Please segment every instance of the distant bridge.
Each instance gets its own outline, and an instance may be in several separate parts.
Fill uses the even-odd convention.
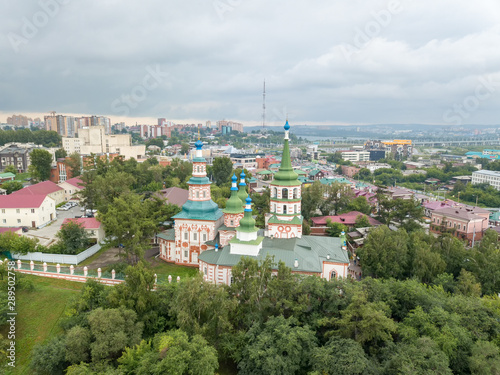
[[[497,136],[493,137],[480,137],[448,138],[424,139],[412,140],[413,146],[437,147],[458,146],[500,146],[500,137]],[[322,140],[316,140],[311,142],[324,146],[349,145],[363,145],[369,138],[349,138],[333,137]],[[379,137],[378,139],[386,140],[386,137]]]

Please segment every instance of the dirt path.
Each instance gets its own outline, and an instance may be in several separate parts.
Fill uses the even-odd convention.
[[[123,261],[124,261],[124,258],[120,256],[119,248],[111,248],[104,252],[96,259],[88,265],[87,264],[88,269],[95,269],[107,267],[108,265]],[[145,252],[145,259],[150,263],[154,261],[154,257],[159,253],[159,248],[156,246]],[[83,267],[77,267],[77,269],[83,269]],[[123,249],[122,252],[123,255]]]

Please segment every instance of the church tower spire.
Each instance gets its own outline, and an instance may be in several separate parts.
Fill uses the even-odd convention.
[[[287,119],[284,128],[285,132],[284,143],[282,158],[280,167],[273,180],[270,185],[270,212],[266,218],[266,226],[267,230],[266,235],[277,238],[293,238],[302,236],[302,224],[303,218],[301,214],[301,183],[298,179],[298,175],[293,169],[290,156],[289,141],[289,134],[290,126]]]
[[[246,197],[247,199],[248,194],[246,190],[246,186],[247,186],[245,179],[246,176],[243,170],[242,171],[240,175],[240,179],[238,195],[242,203],[241,203],[243,208],[244,207],[246,202]]]
[[[264,237],[258,235],[258,229],[255,225],[255,220],[252,216],[252,210],[251,206],[252,200],[248,194],[246,202],[243,218],[240,220],[238,228],[236,230],[236,237],[229,242],[230,246],[230,254],[234,254],[252,256],[257,256],[262,248],[262,244]]]

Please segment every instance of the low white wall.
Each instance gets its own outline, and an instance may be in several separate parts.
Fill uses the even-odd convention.
[[[72,264],[77,265],[81,262],[98,252],[101,248],[100,244],[98,243],[80,253],[76,255],[58,254],[54,254],[37,252],[29,253],[25,255],[17,254],[12,253],[12,258],[17,260],[41,262],[65,264]]]

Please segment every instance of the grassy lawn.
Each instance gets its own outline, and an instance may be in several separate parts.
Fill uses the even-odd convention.
[[[32,292],[20,291],[16,294],[16,309],[18,314],[16,324],[16,355],[17,359],[14,374],[30,374],[29,363],[31,350],[35,344],[43,342],[59,334],[62,330],[58,325],[58,321],[62,318],[67,307],[73,296],[77,295],[84,284],[75,282],[28,275],[23,275],[24,277],[32,279],[35,285],[35,291]],[[2,327],[1,333],[5,336],[6,332],[6,327]]]
[[[21,181],[25,180],[25,179],[30,177],[30,173],[26,172],[28,173],[17,173],[15,179],[15,180],[19,180]]]
[[[177,265],[170,263],[157,259],[152,259],[151,264],[154,271],[158,277],[158,282],[160,282],[167,279],[170,274],[174,281],[179,275],[181,279],[191,278],[197,275],[200,269],[193,267],[189,267]]]

